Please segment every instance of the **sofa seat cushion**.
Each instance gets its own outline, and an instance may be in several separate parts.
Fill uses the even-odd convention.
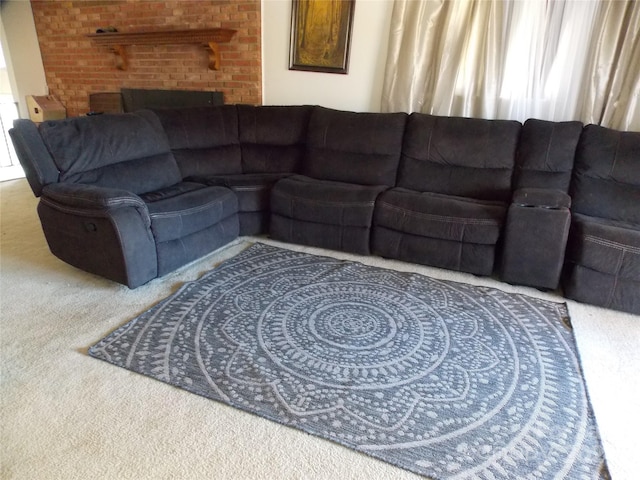
[[[164,190],[158,191],[143,197],[147,202],[151,224],[151,228],[157,243],[165,242],[182,238],[212,226],[237,213],[237,199],[233,192],[223,187],[212,187],[185,182]]]
[[[177,239],[162,242],[157,244],[158,275],[163,275],[172,271],[179,267],[202,257],[234,240],[238,235],[238,216],[234,214],[225,218],[219,222],[202,230],[196,232]]]
[[[491,275],[494,268],[496,245],[489,245],[463,242],[426,237],[405,232],[401,232],[378,225],[373,225],[372,232],[371,248],[373,254],[386,258],[390,258],[423,265],[427,265],[446,269],[466,272],[478,275]]]
[[[490,275],[493,270],[496,246],[506,212],[506,205],[500,202],[475,200],[467,198],[431,193],[422,193],[399,188],[395,188],[381,194],[376,204],[372,240],[372,253],[385,257],[482,275]]]
[[[265,173],[257,174],[238,174],[201,176],[189,177],[188,180],[211,186],[223,186],[233,191],[236,195],[238,199],[238,212],[256,212],[269,210],[271,190],[276,182],[291,175],[288,173]]]
[[[271,189],[278,180],[288,177],[290,173],[256,173],[254,174],[217,175],[189,177],[189,180],[212,186],[223,186],[234,192],[238,200],[239,235],[257,235],[269,233],[270,207]]]
[[[624,278],[640,281],[640,227],[626,223],[578,214],[573,214],[568,251],[568,258],[571,262],[596,271]]]
[[[497,242],[507,209],[506,205],[501,202],[483,201],[460,197],[429,193],[422,193],[396,188],[383,193],[377,201],[374,223],[394,230],[421,236],[463,242],[492,245]]]
[[[626,223],[578,214],[573,214],[567,253],[567,275],[563,282],[565,296],[578,301],[632,313],[640,314],[640,229],[636,226]]]
[[[287,217],[321,224],[363,227],[370,227],[376,198],[387,187],[383,186],[364,186],[339,182],[316,180],[304,176],[296,175],[279,181],[275,186],[272,192],[272,212]]]
[[[185,181],[186,182],[181,182],[166,188],[149,192],[145,194],[141,194],[140,197],[146,204],[148,204],[175,197],[192,191],[199,190],[204,186],[198,183]]]
[[[388,187],[382,186],[366,186],[337,182],[316,180],[301,176],[293,176],[279,181],[272,189],[270,233],[273,238],[284,241],[362,254],[370,254],[370,233],[375,201],[379,194]]]

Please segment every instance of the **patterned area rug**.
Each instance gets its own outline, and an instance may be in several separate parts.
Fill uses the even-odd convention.
[[[436,479],[607,478],[604,458],[584,386],[565,305],[481,287],[467,285],[255,244],[103,339],[89,350],[92,356],[352,448],[417,473]]]

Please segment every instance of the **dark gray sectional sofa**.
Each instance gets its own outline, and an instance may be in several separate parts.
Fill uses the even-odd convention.
[[[150,110],[124,114],[89,116],[35,124],[28,120],[17,120],[10,133],[31,188],[40,199],[38,211],[51,252],[69,264],[134,288],[211,252],[240,235],[268,235],[279,240],[401,260],[484,275],[494,275],[506,282],[553,290],[562,282],[566,296],[580,301],[640,314],[640,132],[622,132],[577,122],[512,121],[430,116],[417,113],[356,113],[311,106],[271,106],[223,105],[214,107]]]

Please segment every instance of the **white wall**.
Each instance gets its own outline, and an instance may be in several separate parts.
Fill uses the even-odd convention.
[[[310,104],[351,111],[380,111],[381,95],[393,0],[356,0],[351,45],[348,75],[289,70],[289,49],[291,29],[291,14],[292,0],[262,0],[262,30],[263,104],[270,105]]]
[[[15,101],[19,103],[19,110],[21,118],[29,118],[25,97],[29,95],[48,95],[47,85],[30,2],[23,0],[4,0],[0,12],[0,38],[6,62],[11,88]]]

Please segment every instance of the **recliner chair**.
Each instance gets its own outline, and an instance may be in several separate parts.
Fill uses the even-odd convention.
[[[362,254],[370,254],[370,235],[375,202],[379,194],[394,185],[406,118],[406,113],[357,113],[314,107],[308,126],[305,159],[301,175],[295,175],[278,181],[272,190],[270,234],[273,238],[284,241]]]
[[[376,202],[372,244],[373,253],[385,257],[482,275],[490,275],[493,270],[497,247],[511,197],[511,181],[521,124],[515,121],[491,120],[435,116],[413,112],[409,117],[405,133],[396,187],[382,194]]]
[[[10,134],[32,190],[39,199],[38,212],[46,239],[53,254],[69,264],[134,288],[196,259],[238,237],[237,199],[229,189],[182,181],[182,176],[157,117],[148,110],[134,113],[80,117],[42,123],[39,127],[29,120],[16,120]]]
[[[582,302],[633,313],[640,314],[640,132],[618,131],[594,125],[589,125],[584,128],[578,145],[570,191],[573,203],[571,228],[568,241],[566,270],[563,283],[566,297]]]

